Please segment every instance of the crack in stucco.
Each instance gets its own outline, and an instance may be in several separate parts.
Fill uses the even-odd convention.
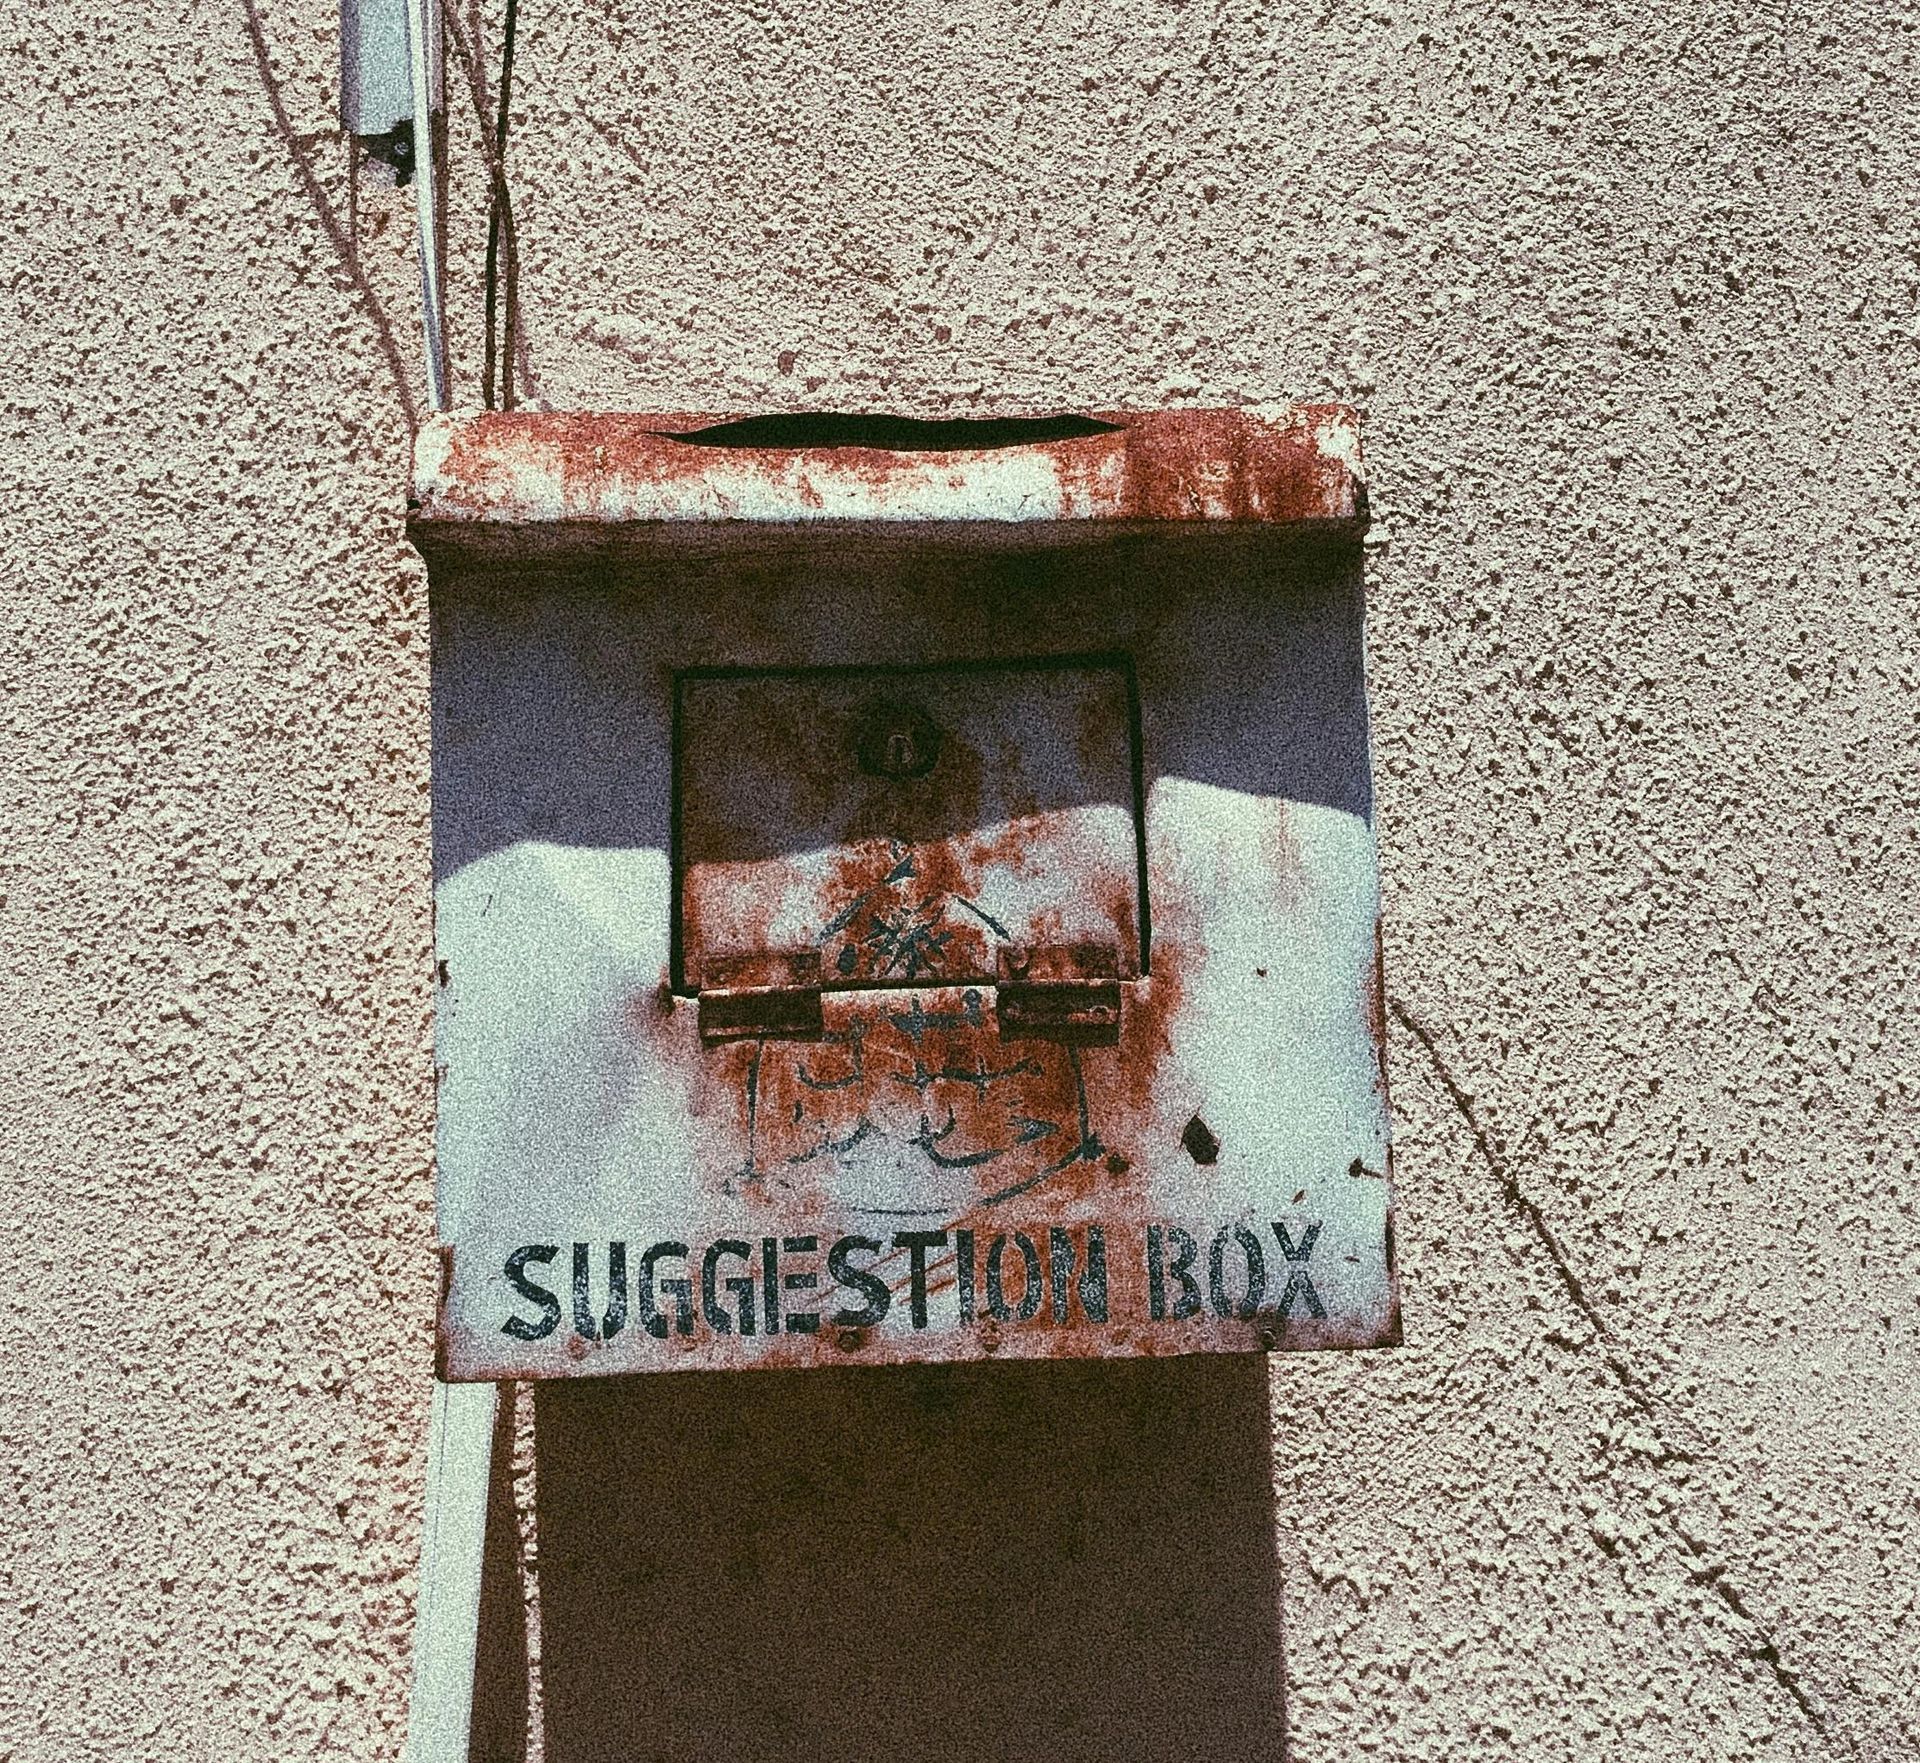
[[[1439,1049],[1433,1033],[1401,997],[1389,995],[1391,1014],[1420,1044],[1436,1078],[1465,1126],[1508,1206],[1523,1218],[1554,1270],[1564,1291],[1602,1346],[1602,1360],[1623,1394],[1654,1423],[1662,1454],[1653,1466],[1696,1459],[1698,1453],[1674,1448],[1659,1433],[1662,1405],[1618,1350],[1612,1334],[1560,1240],[1537,1203],[1527,1194],[1506,1154],[1500,1135],[1481,1120],[1472,1093],[1458,1081]],[[1697,1564],[1688,1570],[1694,1582],[1712,1591],[1726,1609],[1752,1632],[1749,1655],[1764,1666],[1821,1739],[1831,1742],[1835,1735],[1798,1674],[1786,1664],[1772,1635],[1763,1626],[1722,1563],[1710,1562],[1705,1546],[1665,1513],[1660,1522]],[[1859,1756],[1858,1747],[1842,1734],[1850,1755]]]

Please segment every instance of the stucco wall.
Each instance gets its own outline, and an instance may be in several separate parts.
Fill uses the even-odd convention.
[[[563,406],[1007,412],[1334,396],[1365,410],[1375,511],[1368,607],[1408,1343],[1396,1352],[1271,1366],[1272,1500],[1248,1503],[1240,1385],[1201,1372],[1161,1394],[1192,1409],[1184,1442],[1097,1400],[1137,1474],[1063,1438],[1015,1533],[1084,1539],[1081,1589],[1175,1557],[1164,1526],[1195,1523],[1178,1609],[1144,1655],[1009,1644],[960,1679],[1008,1686],[1023,1721],[949,1704],[896,1752],[1046,1749],[1051,1671],[1097,1710],[1102,1682],[1178,1667],[1218,1755],[1272,1754],[1281,1676],[1291,1757],[1902,1758],[1920,1749],[1920,1399],[1916,1399],[1916,599],[1909,547],[1920,335],[1913,6],[1171,4],[637,7],[523,5],[513,155],[530,399]],[[333,122],[334,10],[308,0],[163,7],[56,4],[17,17],[7,43],[4,407],[9,508],[0,1183],[14,1266],[0,1322],[0,1758],[394,1756],[404,1724],[432,1303],[425,585],[401,532],[409,412],[420,403],[408,193],[351,185]],[[471,108],[456,109],[451,301],[460,399],[476,394],[480,182]],[[733,1740],[810,1749],[847,1707],[911,1708],[912,1646],[839,1674],[849,1705],[800,1704]],[[714,1701],[686,1692],[671,1732],[621,1737],[617,1708],[548,1753],[691,1756]],[[901,1476],[954,1410],[938,1382],[874,1395]],[[781,1551],[738,1564],[724,1536],[667,1564],[696,1589],[733,1570],[777,1600]],[[588,1454],[621,1414],[579,1397],[551,1420]],[[1273,1557],[1207,1576],[1254,1511]],[[973,1390],[976,1440],[1000,1438],[1017,1390]],[[1118,1754],[1126,1741],[1092,1718],[1057,1754]],[[781,1482],[794,1550],[819,1502]]]

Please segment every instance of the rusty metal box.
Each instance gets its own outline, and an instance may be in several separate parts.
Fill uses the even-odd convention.
[[[457,1380],[650,1370],[1377,1345],[1398,1339],[1358,548],[1365,507],[1352,416],[1334,407],[995,425],[900,425],[884,447],[687,418],[524,415],[432,419],[418,441],[411,531],[429,562],[432,621],[442,1371]]]

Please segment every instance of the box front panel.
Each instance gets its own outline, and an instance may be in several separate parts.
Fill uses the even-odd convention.
[[[1350,554],[1222,539],[1207,545],[983,558],[936,545],[655,558],[584,580],[496,569],[435,579],[435,822],[440,973],[440,1227],[451,1254],[441,1347],[453,1377],[524,1377],[667,1368],[1366,1345],[1395,1338],[1385,1095],[1379,1055],[1378,894],[1368,786],[1357,564]]]

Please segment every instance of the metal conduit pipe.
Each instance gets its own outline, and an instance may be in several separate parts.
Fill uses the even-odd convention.
[[[438,0],[406,0],[414,143],[414,184],[418,224],[422,309],[428,404],[433,411],[449,409],[448,369],[440,281],[438,194],[433,103],[431,8]]]

